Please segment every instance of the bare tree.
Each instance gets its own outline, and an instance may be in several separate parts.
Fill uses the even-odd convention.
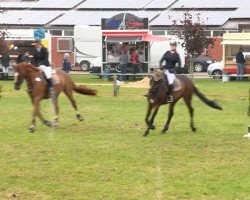
[[[193,72],[193,63],[192,61],[194,57],[198,57],[199,56],[209,47],[213,47],[214,43],[214,39],[206,36],[204,30],[207,30],[207,28],[202,20],[200,15],[199,13],[194,15],[194,17],[191,13],[187,12],[185,12],[183,17],[180,21],[174,20],[173,23],[173,30],[174,32],[181,41],[181,44],[183,48],[185,48],[188,57],[190,61],[190,69],[191,75]]]
[[[0,33],[0,54],[2,54],[2,53],[7,51],[7,47],[5,41],[6,35],[7,37],[7,32],[3,30],[1,30]]]
[[[179,21],[175,20],[173,22],[173,29],[176,34],[181,40],[182,41],[181,45],[186,49],[187,53],[188,54],[192,55],[194,57],[201,55],[204,50],[205,49],[209,47],[214,45],[214,39],[206,36],[204,30],[207,30],[207,27],[205,26],[203,21],[202,21],[199,13],[194,16],[187,11],[187,12],[184,13],[184,19]],[[194,22],[194,17],[196,17],[196,19]]]

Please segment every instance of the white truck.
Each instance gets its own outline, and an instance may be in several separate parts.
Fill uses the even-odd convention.
[[[85,71],[89,71],[91,66],[91,64],[95,59],[99,57],[100,59],[102,52],[102,45],[101,38],[102,36],[100,27],[95,27],[83,25],[76,25],[74,28],[74,32],[75,56],[75,62],[77,63],[81,70]]]
[[[165,52],[170,49],[170,40],[166,41],[158,42],[152,42],[150,45],[150,57],[149,66],[152,72],[152,69],[160,67],[159,66],[159,62]],[[167,36],[167,35],[164,37],[171,38],[171,40],[175,40],[178,44],[177,48],[177,52],[179,53],[181,61],[181,67],[184,67],[185,63],[185,51],[182,47],[179,41],[176,37],[172,36]]]

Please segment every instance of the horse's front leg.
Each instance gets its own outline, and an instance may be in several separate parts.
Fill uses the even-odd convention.
[[[174,114],[174,108],[175,102],[172,102],[169,106],[169,111],[167,120],[165,125],[162,131],[163,134],[164,132],[164,134],[168,131],[169,127],[169,125]]]
[[[42,123],[47,126],[50,127],[52,126],[52,123],[48,120],[44,119],[44,118],[40,112],[39,110],[38,116]]]
[[[33,108],[32,119],[30,127],[28,128],[28,132],[34,133],[33,132],[35,131],[36,123],[36,117],[37,117],[39,113],[40,99],[36,98],[38,99],[34,99],[33,102]]]
[[[159,108],[159,106],[155,107],[154,111],[149,121],[147,121],[147,126],[148,124],[146,131],[145,131],[143,136],[145,136],[146,137],[149,133],[150,130],[154,130],[155,128],[153,124],[154,122],[154,120],[158,112]],[[152,111],[152,106],[151,109]],[[150,112],[151,114],[151,111]]]

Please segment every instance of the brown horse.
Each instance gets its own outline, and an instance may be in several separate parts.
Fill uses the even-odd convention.
[[[58,98],[59,94],[63,91],[70,101],[72,105],[77,113],[76,116],[79,121],[82,121],[83,119],[79,111],[78,111],[76,102],[74,99],[72,94],[73,90],[79,94],[90,95],[96,95],[96,91],[81,85],[75,85],[73,81],[70,78],[68,74],[59,69],[55,69],[53,73],[54,80],[53,89],[53,94],[47,94],[47,84],[44,78],[43,74],[39,68],[35,67],[30,64],[26,63],[19,63],[14,68],[15,71],[14,76],[14,85],[16,90],[19,90],[22,84],[24,79],[26,80],[28,88],[28,93],[31,99],[34,108],[33,109],[32,121],[30,126],[28,130],[30,132],[34,132],[36,124],[36,117],[38,116],[42,122],[44,124],[49,127],[53,126],[51,122],[43,118],[39,108],[41,100],[46,99],[52,98],[52,102],[54,107],[55,113],[53,124],[56,128],[58,126],[59,114]]]
[[[205,104],[215,109],[222,110],[222,109],[216,102],[209,100],[194,86],[193,82],[189,78],[185,76],[177,75],[177,77],[181,84],[181,89],[177,91],[173,92],[173,102],[170,103],[168,117],[165,125],[161,133],[165,133],[169,128],[170,122],[174,113],[174,107],[176,103],[177,103],[179,99],[183,98],[189,110],[191,120],[190,121],[190,126],[193,132],[197,131],[193,120],[193,114],[194,110],[192,106],[192,97],[194,92]],[[153,125],[154,119],[161,105],[165,104],[167,87],[164,78],[163,72],[158,71],[154,73],[161,77],[159,78],[152,78],[150,81],[150,88],[146,96],[148,100],[148,106],[147,113],[145,119],[147,126],[144,136],[148,135],[150,130],[154,130],[155,126]]]

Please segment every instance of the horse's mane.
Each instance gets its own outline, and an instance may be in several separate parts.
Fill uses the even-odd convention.
[[[28,63],[22,62],[23,63],[18,63],[16,66],[19,68],[28,68],[33,70],[37,72],[40,72],[40,69],[39,68],[34,66],[34,65]]]

